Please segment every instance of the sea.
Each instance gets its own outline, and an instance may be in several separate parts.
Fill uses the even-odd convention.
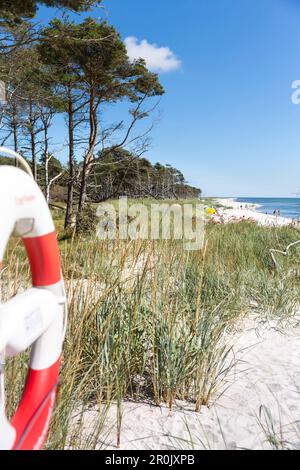
[[[280,210],[281,216],[292,219],[296,219],[300,218],[300,197],[297,198],[235,198],[235,201],[243,203],[254,204],[260,205],[256,210],[263,213],[272,215],[275,210]]]

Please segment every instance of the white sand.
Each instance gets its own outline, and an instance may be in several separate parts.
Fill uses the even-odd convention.
[[[265,226],[283,226],[292,224],[292,219],[261,213],[256,210],[260,205],[242,203],[238,202],[233,199],[227,199],[217,199],[215,200],[224,207],[217,211],[226,223],[238,221],[242,219],[248,219],[256,221],[259,224]]]
[[[261,206],[257,204],[244,203],[238,202],[235,199],[231,198],[219,198],[215,200],[223,206],[226,206],[227,208],[236,209],[240,209],[241,205],[245,208],[247,206],[249,210],[255,210]]]
[[[225,391],[209,408],[203,407],[200,413],[195,413],[192,403],[178,402],[172,411],[165,407],[156,407],[146,403],[125,403],[124,408],[121,441],[121,449],[127,450],[140,449],[160,450],[175,449],[272,449],[267,437],[269,426],[266,412],[260,416],[260,407],[267,407],[270,411],[279,442],[284,442],[285,447],[300,448],[300,425],[293,424],[300,419],[300,327],[292,328],[283,335],[270,327],[266,328],[261,327],[257,330],[254,321],[243,327],[243,332],[236,334],[233,339],[235,357],[238,362],[231,372]],[[116,449],[116,405],[110,408],[105,429],[98,443],[98,448]],[[84,419],[86,437],[99,420],[99,412],[95,408],[85,413]]]

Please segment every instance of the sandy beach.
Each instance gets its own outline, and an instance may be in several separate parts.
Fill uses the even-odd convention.
[[[165,406],[157,407],[149,403],[136,403],[127,401],[123,405],[123,418],[120,450],[159,450],[224,449],[228,450],[251,449],[261,449],[270,450],[274,448],[274,442],[280,448],[298,448],[300,444],[300,429],[297,423],[300,419],[299,393],[300,368],[299,364],[300,348],[300,327],[287,327],[284,334],[277,329],[276,324],[261,324],[259,327],[255,319],[246,321],[232,338],[233,349],[229,360],[233,360],[235,364],[227,378],[220,395],[207,407],[202,407],[200,414],[195,412],[193,403],[178,401],[172,410]],[[97,448],[117,449],[117,407],[113,404],[109,411],[102,440],[97,444]],[[100,414],[96,407],[85,412],[83,421],[85,430],[88,435],[99,419]]]
[[[288,218],[266,214],[257,211],[260,205],[242,203],[238,202],[233,199],[219,198],[215,201],[223,207],[218,209],[218,213],[223,219],[225,223],[232,222],[244,219],[249,220],[255,221],[259,224],[263,226],[268,226],[272,227],[277,226],[286,226],[292,224],[292,220]]]

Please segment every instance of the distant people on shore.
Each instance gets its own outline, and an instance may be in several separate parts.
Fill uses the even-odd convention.
[[[298,218],[293,218],[292,221],[292,225],[298,227],[300,226],[300,218],[296,219]]]
[[[276,217],[280,217],[281,215],[281,211],[279,209],[275,209],[273,213],[274,216]]]

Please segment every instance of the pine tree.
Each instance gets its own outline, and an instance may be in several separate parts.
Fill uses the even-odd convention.
[[[61,64],[63,70],[68,74],[72,70],[77,78],[76,85],[83,92],[82,99],[87,106],[87,120],[89,132],[87,139],[87,145],[82,166],[77,219],[77,225],[80,221],[87,197],[87,184],[99,137],[99,111],[104,109],[107,104],[114,103],[127,99],[138,105],[132,116],[133,123],[146,116],[138,110],[139,104],[147,98],[162,95],[164,91],[158,80],[158,76],[148,71],[143,60],[131,63],[128,58],[126,48],[117,31],[105,21],[98,22],[88,17],[83,23],[79,24],[57,20],[53,21],[45,31],[42,38],[44,55],[54,65],[58,58],[63,61],[65,65]],[[123,145],[122,141],[119,146]]]
[[[36,16],[37,10],[39,5],[44,5],[50,7],[61,7],[69,9],[77,12],[90,10],[89,9],[93,6],[100,4],[102,0],[12,0],[0,0],[0,17],[12,24],[15,23],[20,23],[24,19],[31,19]]]

